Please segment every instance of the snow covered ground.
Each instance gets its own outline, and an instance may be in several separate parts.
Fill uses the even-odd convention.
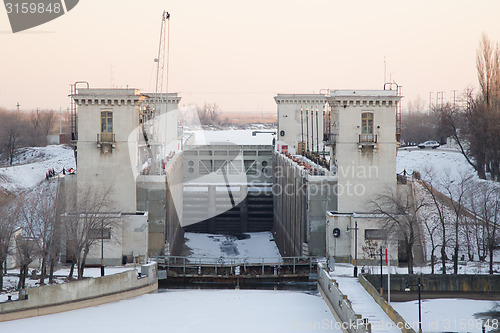
[[[218,235],[198,233],[185,233],[186,245],[190,251],[189,258],[194,261],[201,260],[233,259],[240,260],[246,259],[250,263],[272,262],[276,262],[281,256],[278,249],[271,232],[259,232],[257,233],[248,233],[239,235],[240,240],[237,236],[229,235]]]
[[[23,149],[21,154],[18,155],[12,167],[0,167],[0,186],[4,191],[14,192],[25,191],[33,188],[45,180],[45,175],[48,170],[53,168],[56,173],[61,173],[63,166],[67,170],[70,168],[76,168],[76,166],[73,149],[67,146],[61,145],[54,145],[45,147],[32,147]]]
[[[266,332],[342,332],[335,328],[335,320],[321,296],[303,292],[280,291],[228,290],[167,290],[126,300],[89,308],[45,316],[0,323],[0,332],[20,332],[49,331],[53,333],[73,333],[104,332],[108,333],[139,332],[239,332],[243,333]]]
[[[472,202],[476,201],[481,198],[480,193],[481,188],[485,187],[489,188],[500,187],[499,183],[488,180],[481,180],[462,154],[456,150],[441,148],[434,150],[411,147],[398,150],[397,160],[397,172],[402,174],[405,169],[408,175],[415,170],[420,171],[422,180],[430,182],[437,190],[446,195],[452,194],[454,200],[460,192],[460,184],[466,178],[468,191],[463,201],[464,207],[472,208]],[[432,244],[429,231],[432,231],[435,245],[442,244],[442,237],[438,211],[429,193],[419,184],[415,183],[417,198],[426,204],[419,211],[421,220],[427,223],[428,227],[422,224],[421,228],[425,247],[426,260],[430,261]],[[466,231],[461,228],[459,238],[460,247],[458,256],[468,261],[469,253],[474,253],[474,262],[467,262],[463,261],[459,268],[459,273],[487,273],[486,262],[478,263],[478,241],[473,239],[475,235],[472,229],[467,233],[471,241],[467,242]],[[453,230],[455,216],[452,207],[442,206],[442,213],[445,218],[447,227],[447,255],[451,259],[453,250],[455,236]],[[500,272],[500,249],[494,252],[495,269]],[[440,247],[435,251],[435,256],[440,257]]]
[[[428,300],[423,300],[421,305],[422,317],[422,330],[425,332],[482,332],[482,320],[490,319],[489,323],[491,327],[486,327],[486,333],[495,328],[495,323],[487,313],[496,312],[496,329],[498,330],[500,324],[498,314],[500,311],[500,302],[463,299],[430,299]],[[410,301],[408,302],[392,302],[391,304],[398,313],[417,331],[418,327],[418,301]]]
[[[406,168],[407,174],[411,174],[415,170],[420,171],[423,179],[425,179],[429,174],[431,170],[442,174],[446,172],[450,172],[453,178],[459,177],[460,173],[475,174],[474,169],[468,163],[464,157],[459,151],[451,149],[420,149],[416,147],[399,148],[397,158],[397,173],[402,173]]]
[[[421,149],[413,147],[399,149],[397,157],[397,173],[401,174],[406,170],[407,174],[411,175],[413,171],[420,171],[422,179],[428,182],[432,182],[432,185],[440,192],[448,195],[448,189],[456,197],[460,181],[466,179],[473,194],[476,192],[481,185],[500,188],[500,183],[492,181],[480,179],[473,168],[459,151],[453,149],[441,148],[433,150],[431,149]]]

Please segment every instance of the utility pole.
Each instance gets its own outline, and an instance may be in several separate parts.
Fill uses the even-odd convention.
[[[387,242],[386,255],[386,260],[388,272],[387,273],[388,280],[387,283],[387,302],[390,306],[390,287],[391,289],[390,284],[390,261],[389,254],[390,256],[389,246],[389,242]]]

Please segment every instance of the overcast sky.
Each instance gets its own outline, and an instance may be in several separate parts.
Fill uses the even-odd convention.
[[[276,93],[310,93],[325,89],[382,89],[384,81],[384,57],[387,64],[387,80],[392,79],[404,88],[405,104],[419,96],[428,103],[429,92],[444,91],[447,99],[453,98],[452,90],[462,91],[469,86],[477,86],[475,56],[482,33],[486,33],[495,43],[500,41],[500,0],[420,0],[416,1],[398,0],[312,0],[308,1],[280,0],[175,0],[169,1],[81,0],[75,8],[62,17],[24,32],[12,34],[5,9],[0,7],[0,107],[14,108],[18,101],[23,109],[69,107],[69,85],[78,80],[88,81],[93,88],[131,87],[154,92],[154,59],[157,55],[162,11],[171,12],[170,26],[169,91],[181,93],[183,104],[210,102],[219,104],[223,111],[255,111],[272,112],[276,109],[273,97]]]

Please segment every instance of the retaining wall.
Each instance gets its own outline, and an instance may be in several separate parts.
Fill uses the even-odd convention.
[[[120,273],[102,277],[79,280],[66,283],[39,287],[22,289],[19,293],[19,299],[15,301],[8,301],[0,303],[0,322],[4,321],[27,318],[35,316],[55,313],[93,306],[124,299],[137,296],[158,290],[157,263],[151,263],[142,266],[140,277],[135,270],[131,270]]]
[[[339,320],[344,332],[355,333],[371,333],[371,324],[364,321],[361,315],[355,313],[347,296],[342,294],[342,293],[338,287],[338,283],[330,276],[321,263],[318,263],[318,288],[320,292],[336,319]]]
[[[424,286],[421,292],[448,293],[459,292],[464,295],[468,293],[493,293],[500,294],[500,279],[498,275],[458,274],[421,274],[421,281]],[[418,275],[398,274],[391,276],[391,291],[404,291],[407,284],[416,284]],[[380,286],[380,275],[365,275],[365,278],[372,284],[378,287]],[[387,281],[387,275],[383,274],[382,278],[384,289],[386,291]]]
[[[389,317],[397,326],[403,333],[416,333],[411,327],[397,311],[389,304],[388,304],[384,298],[380,296],[379,291],[375,289],[375,288],[363,275],[359,275],[358,280],[365,289],[372,297],[375,301]]]

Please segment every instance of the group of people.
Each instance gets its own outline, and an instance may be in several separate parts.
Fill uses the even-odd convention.
[[[47,173],[46,171],[46,180],[48,180],[56,176],[56,173],[54,169],[52,168],[53,169],[49,169]]]
[[[55,172],[54,168],[50,169],[46,172],[46,180],[49,180],[59,175],[60,173],[59,174]],[[74,174],[75,172],[76,171],[72,168],[71,168],[67,170],[63,167],[62,171],[60,172],[64,175],[66,175],[66,173],[70,174]]]

